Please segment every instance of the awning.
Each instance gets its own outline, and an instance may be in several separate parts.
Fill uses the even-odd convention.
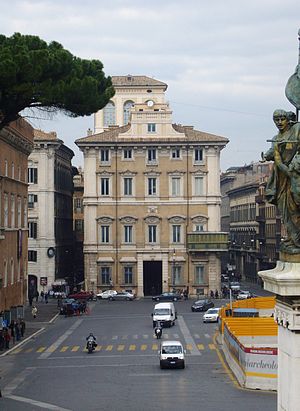
[[[113,263],[114,261],[115,260],[111,257],[107,256],[108,257],[102,256],[104,257],[100,257],[97,259],[97,263]]]
[[[137,261],[135,257],[131,257],[130,256],[126,257],[122,257],[120,260],[121,263],[136,263]]]
[[[52,284],[53,285],[66,285],[67,283],[65,279],[59,279],[55,280]]]

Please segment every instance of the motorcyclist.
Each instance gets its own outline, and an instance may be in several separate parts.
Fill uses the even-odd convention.
[[[157,339],[160,339],[162,335],[162,325],[158,320],[156,323],[156,326],[154,330],[155,334],[156,335]]]
[[[88,336],[87,338],[86,336],[87,345],[86,343],[86,348],[88,348],[88,342],[91,341],[93,342],[93,345],[94,349],[97,345],[96,338],[93,334],[94,333],[90,333]]]

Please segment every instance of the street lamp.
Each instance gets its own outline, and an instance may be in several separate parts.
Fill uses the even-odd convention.
[[[172,262],[172,286],[174,289],[175,279],[175,262],[176,252],[174,247],[173,251]]]

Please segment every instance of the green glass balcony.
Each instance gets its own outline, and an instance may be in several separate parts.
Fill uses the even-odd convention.
[[[194,232],[187,234],[187,245],[188,251],[208,251],[212,252],[217,251],[225,251],[224,252],[228,251],[228,232]]]

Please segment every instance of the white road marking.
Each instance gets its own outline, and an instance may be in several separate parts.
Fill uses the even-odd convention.
[[[40,355],[38,359],[43,359],[47,358],[64,342],[74,331],[82,322],[84,320],[80,319],[79,319],[60,337],[58,338],[56,342],[49,347],[48,348],[47,350]]]
[[[72,410],[53,405],[52,404],[34,400],[32,399],[27,398],[14,395],[8,395],[5,397],[16,401],[17,401],[26,403],[37,406],[37,407],[44,408],[48,410],[59,411],[72,411]]]
[[[34,367],[28,367],[21,372],[20,372],[18,376],[15,378],[7,385],[2,389],[2,392],[3,396],[6,396],[11,394],[19,385],[23,383],[24,380],[30,376],[35,369]]]
[[[204,336],[208,339],[210,339],[212,337],[208,334],[204,334]]]
[[[184,337],[186,344],[188,344],[190,347],[190,351],[191,355],[198,356],[203,354],[198,350],[198,349],[192,336],[182,316],[180,314],[178,317],[178,323],[181,331]]]

